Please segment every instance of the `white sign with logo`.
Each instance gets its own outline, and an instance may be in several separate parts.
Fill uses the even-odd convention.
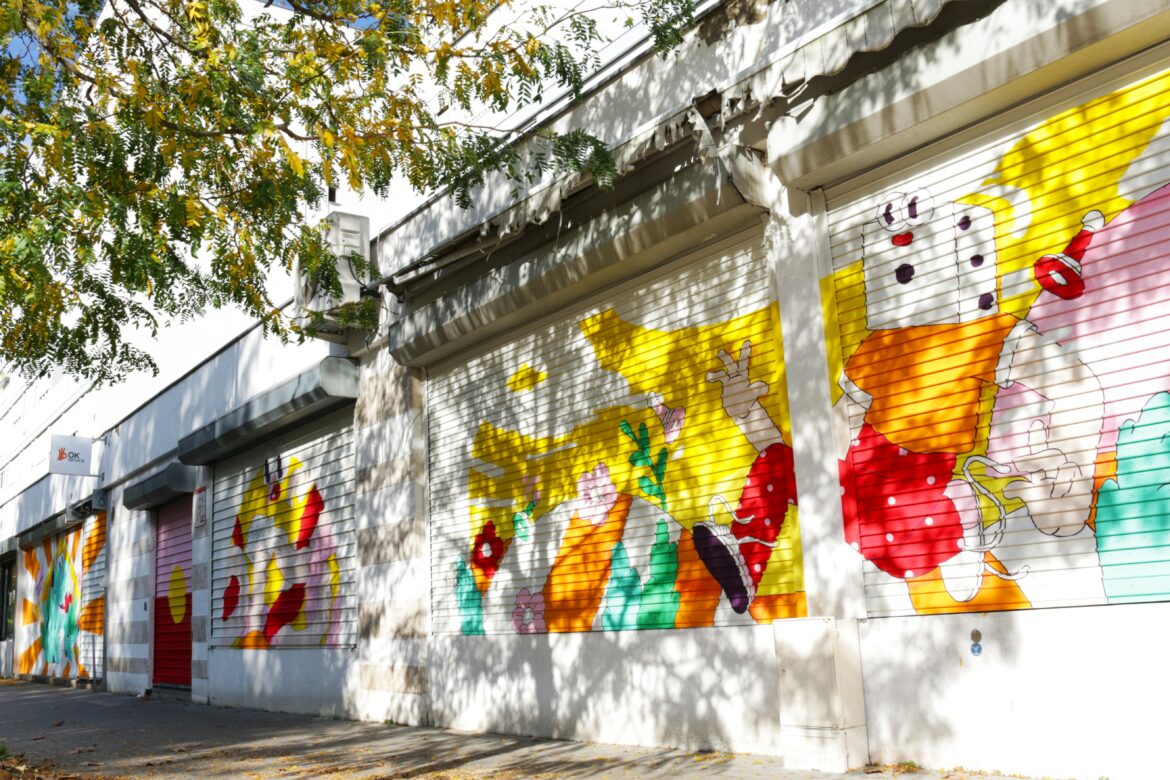
[[[88,438],[53,435],[51,439],[51,449],[49,467],[49,474],[59,474],[88,476],[94,473],[92,466],[92,448],[93,440]]]

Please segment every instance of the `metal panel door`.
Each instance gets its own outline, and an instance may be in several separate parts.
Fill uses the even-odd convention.
[[[354,467],[352,407],[302,426],[215,466],[212,512],[212,645],[255,649],[353,646],[356,640],[356,549],[354,525]]]
[[[1163,488],[1170,450],[1170,286],[1162,284],[1170,267],[1170,80],[1170,70],[1094,89],[958,150],[931,156],[914,170],[901,163],[884,176],[828,192],[833,274],[824,287],[837,324],[829,334],[834,389],[852,441],[841,462],[844,538],[864,560],[867,609],[870,616],[1020,609],[1170,599],[1170,510]]]
[[[191,631],[192,611],[191,571],[192,557],[191,498],[183,497],[157,508],[157,541],[156,546],[154,624],[154,684],[191,686],[192,635]]]
[[[745,625],[805,614],[803,572],[779,316],[761,230],[755,229],[710,244],[648,276],[624,284],[486,348],[432,369],[428,386],[432,592],[435,631],[445,633],[539,633]]]

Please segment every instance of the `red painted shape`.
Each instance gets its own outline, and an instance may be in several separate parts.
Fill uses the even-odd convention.
[[[320,515],[324,508],[323,498],[314,484],[310,490],[301,520],[297,539],[295,545],[296,549],[303,549],[309,546],[311,539],[319,520]]]
[[[237,516],[232,533],[232,543],[243,551],[245,542],[244,542],[241,522],[239,516]]]
[[[474,566],[482,571],[488,581],[492,579],[498,569],[504,553],[504,541],[498,537],[493,521],[488,521],[474,539],[471,559]]]
[[[238,604],[240,591],[240,582],[236,575],[233,574],[225,590],[223,600],[223,608],[222,619],[225,620],[232,616]]]
[[[1072,300],[1078,298],[1084,293],[1085,285],[1082,273],[1056,256],[1049,255],[1043,257],[1034,264],[1034,275],[1044,290],[1051,293],[1064,300]]]
[[[952,453],[913,453],[898,447],[867,423],[840,466],[845,540],[884,572],[898,578],[921,575],[932,570],[958,553],[961,547],[962,527],[957,508],[944,491],[953,474],[956,458]]]
[[[913,232],[906,232],[904,233],[898,234],[892,237],[891,242],[894,246],[901,247],[907,246],[911,244],[913,239]]]
[[[279,630],[295,620],[305,602],[305,584],[297,583],[279,594],[269,611],[265,621],[264,634],[266,640],[270,643]]]
[[[789,506],[797,502],[792,449],[783,443],[776,443],[769,446],[752,465],[735,513],[737,520],[731,527],[732,534],[740,541],[740,551],[753,584],[758,586],[772,552],[770,545],[777,539]]]

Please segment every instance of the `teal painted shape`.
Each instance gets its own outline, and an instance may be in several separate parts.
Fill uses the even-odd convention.
[[[79,616],[80,604],[72,598],[72,579],[68,561],[64,555],[59,554],[49,575],[50,581],[47,586],[49,596],[42,603],[41,637],[44,659],[47,664],[57,664],[64,660],[74,662],[74,648],[79,632]]]
[[[678,566],[677,544],[669,541],[669,531],[665,519],[659,519],[656,528],[656,540],[651,549],[650,560],[650,577],[642,591],[637,622],[639,629],[673,628],[680,601],[680,595],[675,588]]]
[[[457,564],[456,598],[462,621],[461,630],[464,635],[481,635],[485,633],[483,624],[482,595],[477,588],[474,576],[464,560],[459,560]]]
[[[610,577],[604,599],[605,608],[602,617],[602,630],[625,630],[638,628],[638,618],[642,588],[639,576],[630,564],[628,555],[623,544],[618,541],[613,552]]]
[[[1102,485],[1098,496],[1096,522],[1097,546],[1106,594],[1110,602],[1146,601],[1170,596],[1170,447],[1170,392],[1155,395],[1147,402],[1137,421],[1129,420],[1122,425],[1117,444],[1117,475]]]

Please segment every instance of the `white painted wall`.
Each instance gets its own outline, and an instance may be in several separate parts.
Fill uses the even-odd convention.
[[[534,635],[432,636],[430,640],[430,681],[435,725],[463,730],[509,733],[644,746],[674,746],[691,750],[715,750],[773,754],[780,753],[780,714],[775,643],[769,625],[731,628],[608,632]]]
[[[860,631],[871,758],[877,762],[913,761],[932,768],[955,767],[1039,776],[1147,780],[1165,775],[1165,702],[1170,699],[1170,675],[1165,674],[1165,653],[1170,640],[1170,603],[1035,610],[981,614],[875,619],[862,623]],[[971,651],[973,629],[981,631],[982,654],[977,657]]]
[[[347,649],[290,649],[265,651],[243,650],[213,646],[208,652],[209,685],[208,696],[210,704],[244,707],[291,713],[313,714],[328,717],[353,716],[344,703],[353,698],[353,686],[350,681],[354,651]]]

